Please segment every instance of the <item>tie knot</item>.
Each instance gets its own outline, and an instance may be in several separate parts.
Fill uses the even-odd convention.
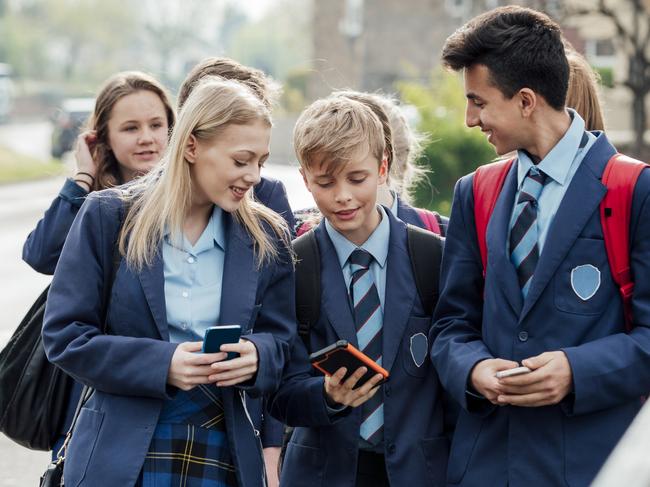
[[[362,249],[355,249],[351,254],[349,258],[350,264],[359,268],[357,268],[353,268],[353,272],[359,269],[368,269],[373,259],[372,255],[368,252]]]
[[[518,203],[528,201],[537,201],[543,188],[547,181],[547,175],[535,166],[534,166],[529,169],[529,171],[524,179],[518,201]]]

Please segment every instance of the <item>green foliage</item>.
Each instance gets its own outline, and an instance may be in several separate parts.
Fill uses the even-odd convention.
[[[53,159],[47,163],[34,158],[16,153],[0,145],[0,184],[54,176],[64,173],[64,166],[60,161]]]
[[[610,88],[614,87],[614,73],[612,67],[595,67],[594,69],[598,74],[602,86]]]
[[[480,165],[495,159],[495,152],[482,133],[477,128],[471,129],[467,128],[464,123],[465,106],[466,102],[463,90],[462,80],[456,75],[438,69],[433,73],[428,86],[412,82],[399,83],[398,88],[404,102],[417,107],[419,117],[418,130],[427,136],[427,141],[422,155],[418,163],[429,170],[428,177],[418,185],[414,193],[416,206],[431,208],[448,215],[455,183],[460,177],[473,171]]]

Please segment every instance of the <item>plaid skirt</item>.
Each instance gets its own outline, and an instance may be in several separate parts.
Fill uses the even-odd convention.
[[[164,405],[137,483],[136,487],[167,487],[171,486],[192,487],[238,487],[236,475],[229,448],[225,426],[223,407],[219,391],[214,385],[201,385],[189,391],[178,391],[173,400],[167,401]]]

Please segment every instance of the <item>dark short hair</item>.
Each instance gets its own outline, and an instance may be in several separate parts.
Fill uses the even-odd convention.
[[[527,8],[515,6],[507,6],[494,9],[472,19],[449,37],[444,45],[442,53],[442,61],[445,66],[456,71],[478,64],[484,65],[488,68],[491,82],[508,98],[512,98],[520,89],[527,87],[539,94],[555,109],[559,110],[564,107],[569,77],[569,68],[564,49],[560,26],[543,13]]]

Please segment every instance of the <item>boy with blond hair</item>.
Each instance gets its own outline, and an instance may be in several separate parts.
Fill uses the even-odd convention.
[[[304,181],[324,218],[319,225],[301,238],[312,238],[317,246],[320,272],[320,315],[311,326],[306,343],[297,339],[291,367],[305,362],[307,353],[319,350],[340,340],[347,340],[391,373],[387,382],[351,404],[355,409],[328,402],[329,419],[325,421],[316,414],[322,395],[322,386],[306,387],[297,380],[295,387],[285,387],[274,397],[271,412],[295,429],[288,445],[281,475],[281,484],[288,486],[312,486],[317,478],[320,485],[341,485],[370,486],[441,485],[445,479],[448,445],[444,432],[442,393],[436,373],[428,359],[428,335],[431,324],[431,303],[426,307],[417,291],[408,248],[412,230],[377,203],[377,189],[387,178],[387,154],[383,130],[377,115],[364,103],[344,97],[331,97],[314,102],[302,113],[294,130],[294,144]],[[427,232],[425,238],[430,238],[430,261],[440,256],[441,238]],[[324,379],[325,392],[343,377],[338,373]]]

